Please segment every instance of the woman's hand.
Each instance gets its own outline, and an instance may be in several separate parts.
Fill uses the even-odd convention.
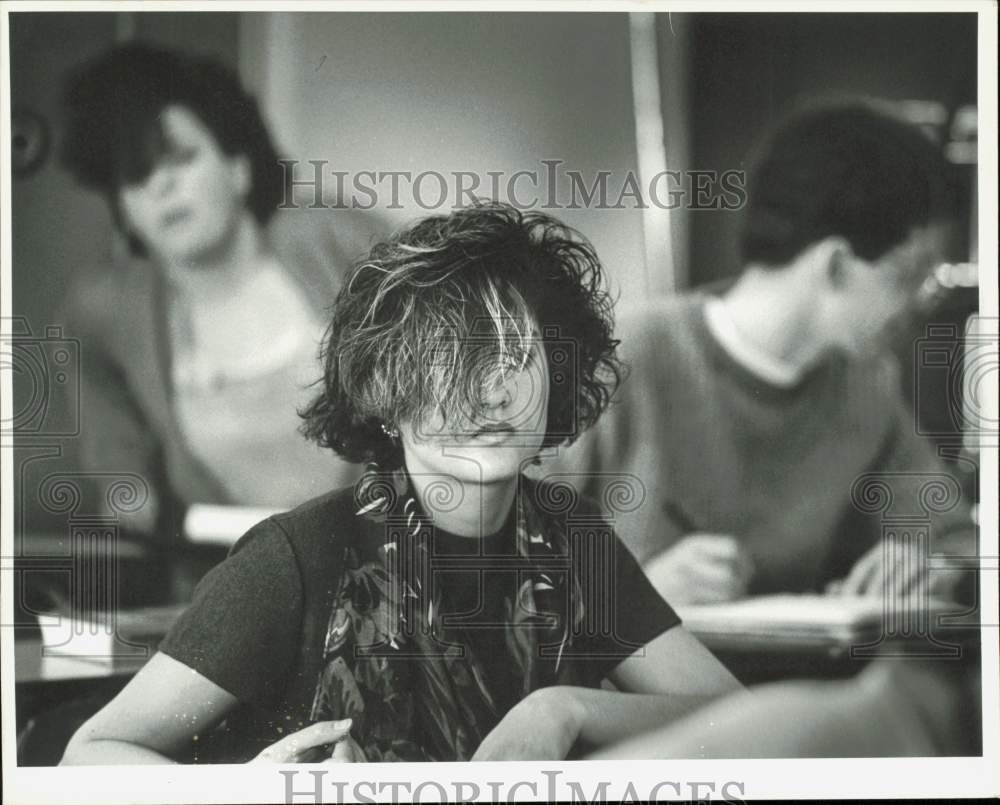
[[[254,758],[250,763],[318,763],[363,762],[365,758],[360,748],[350,736],[351,719],[337,721],[326,721],[318,722],[289,735],[269,746]],[[334,745],[331,753],[329,749],[330,744]]]
[[[477,761],[522,760],[564,760],[575,744],[580,732],[582,721],[579,709],[567,691],[559,687],[549,687],[534,691],[512,708],[485,738],[471,759]]]

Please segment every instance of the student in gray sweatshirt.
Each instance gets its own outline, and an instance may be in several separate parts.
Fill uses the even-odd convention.
[[[948,163],[923,133],[867,102],[853,101],[802,109],[779,125],[764,147],[749,182],[742,243],[744,270],[722,296],[698,293],[655,299],[620,316],[616,333],[631,373],[603,421],[543,472],[603,501],[606,511],[663,596],[675,604],[717,602],[759,593],[822,590],[832,583],[847,593],[904,596],[918,590],[950,595],[960,573],[928,567],[927,555],[975,554],[975,530],[958,484],[919,435],[901,395],[900,368],[884,344],[886,327],[919,302],[926,279],[939,259],[952,210]],[[883,516],[910,516],[921,529],[882,545]]]

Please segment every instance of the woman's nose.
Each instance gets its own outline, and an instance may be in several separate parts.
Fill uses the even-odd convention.
[[[512,377],[506,381],[498,384],[482,397],[482,406],[485,412],[489,412],[506,409],[511,403],[515,394],[516,382],[516,377]]]
[[[164,195],[173,189],[176,179],[172,167],[167,165],[161,165],[154,168],[147,181],[147,187],[152,194],[158,197]]]

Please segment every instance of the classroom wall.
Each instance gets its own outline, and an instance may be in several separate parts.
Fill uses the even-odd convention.
[[[976,100],[976,18],[974,14],[915,13],[911,14],[705,14],[683,15],[690,32],[690,107],[691,163],[696,169],[746,169],[752,146],[776,117],[795,103],[826,93],[864,94],[894,100],[932,100],[945,104],[949,111]],[[738,242],[741,215],[737,212],[691,211],[690,283],[697,286],[737,274],[740,270]]]
[[[579,170],[589,184],[599,171],[611,171],[610,187],[636,166],[628,19],[626,14],[463,13],[349,14],[247,14],[242,16],[242,68],[245,81],[258,89],[273,128],[286,153],[308,160],[327,160],[340,171],[435,171],[447,176],[456,171],[471,171],[483,178],[483,195],[489,195],[487,171],[544,171],[541,159],[563,159],[563,169]],[[645,291],[641,211],[632,208],[615,210],[571,209],[551,211],[590,237],[624,297],[636,298]],[[379,209],[391,226],[435,210],[422,209],[404,192],[399,209],[387,209],[382,196]],[[440,193],[431,181],[425,187],[424,201],[433,203]],[[568,201],[568,185],[558,185]]]

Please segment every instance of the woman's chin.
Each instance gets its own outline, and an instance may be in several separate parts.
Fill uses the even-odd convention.
[[[535,439],[529,444],[522,438],[521,443],[511,439],[501,444],[489,444],[473,440],[465,444],[446,450],[442,456],[442,460],[452,465],[449,469],[452,474],[466,482],[483,483],[496,483],[516,478],[538,453],[539,447]]]

